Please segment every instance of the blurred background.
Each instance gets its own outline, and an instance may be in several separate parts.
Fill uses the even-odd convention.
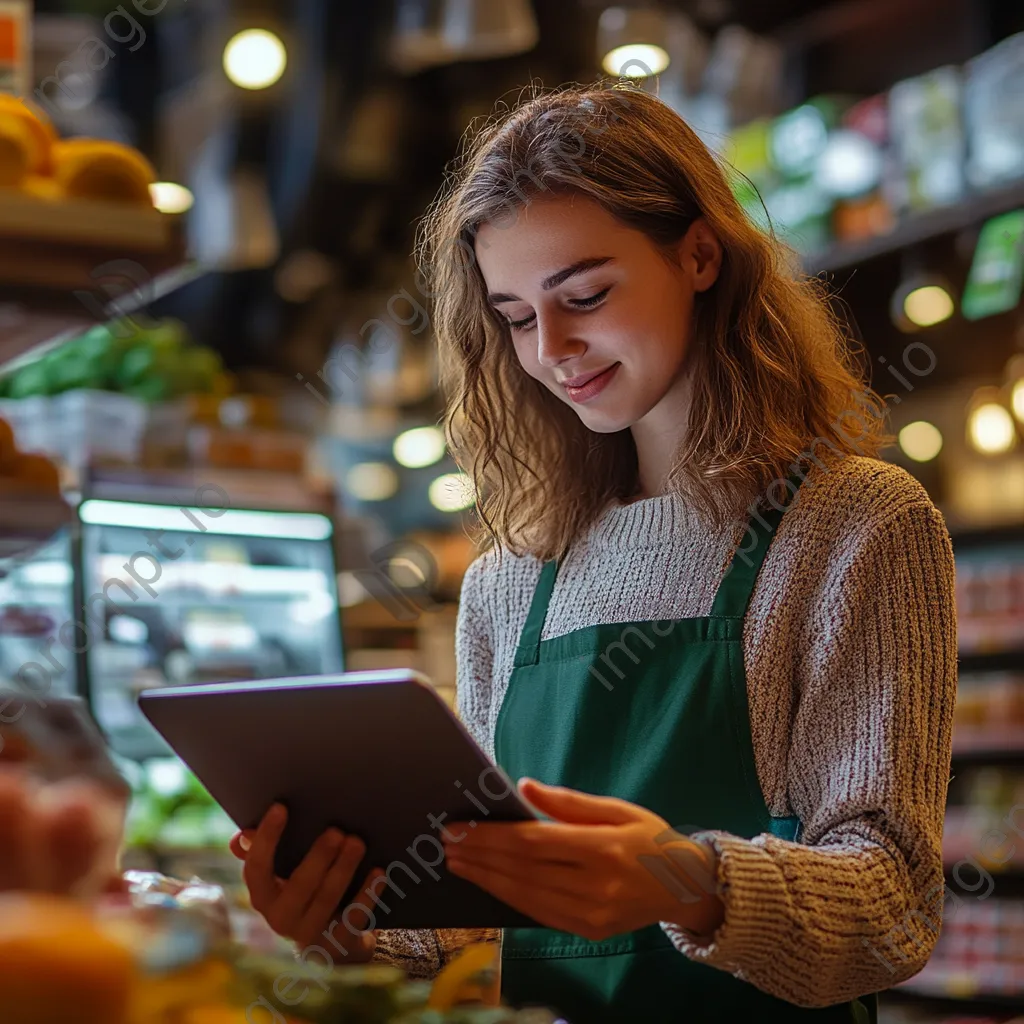
[[[465,532],[474,494],[446,452],[429,314],[411,256],[415,229],[467,127],[527,88],[625,74],[678,110],[730,167],[743,206],[798,249],[807,271],[831,282],[837,308],[867,351],[899,441],[885,455],[919,477],[946,516],[956,544],[962,661],[947,839],[951,890],[961,899],[927,971],[885,999],[885,1020],[1007,1020],[1024,1010],[1024,855],[982,842],[1024,799],[1024,4],[990,0],[679,0],[610,6],[599,0],[124,0],[0,0],[0,684],[83,695],[133,781],[132,856],[137,864],[231,881],[233,868],[219,849],[230,826],[137,714],[134,695],[148,686],[388,667],[417,667],[453,700],[455,602],[473,550]]]

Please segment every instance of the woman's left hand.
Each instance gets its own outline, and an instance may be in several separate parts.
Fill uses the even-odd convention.
[[[597,941],[664,921],[675,923],[698,936],[711,935],[723,921],[724,908],[715,891],[715,866],[712,851],[673,831],[665,820],[643,808],[620,799],[596,796],[523,778],[518,791],[536,810],[555,820],[547,822],[449,824],[443,831],[448,869],[547,927]],[[691,865],[695,870],[685,871],[681,865]]]

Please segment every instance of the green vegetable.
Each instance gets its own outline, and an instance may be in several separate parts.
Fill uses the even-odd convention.
[[[10,387],[10,398],[18,398],[46,395],[50,393],[50,381],[46,365],[42,362],[37,362],[24,367],[16,373]]]

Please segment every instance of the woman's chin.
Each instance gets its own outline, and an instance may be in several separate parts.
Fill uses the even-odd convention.
[[[610,434],[629,429],[636,421],[637,417],[626,414],[622,410],[604,409],[594,408],[578,408],[577,413],[582,423],[593,432],[601,434]]]

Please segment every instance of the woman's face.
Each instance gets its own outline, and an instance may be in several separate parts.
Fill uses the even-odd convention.
[[[604,434],[632,427],[660,406],[674,405],[684,383],[683,370],[691,340],[695,293],[713,285],[721,263],[721,246],[703,219],[695,222],[677,247],[678,266],[668,260],[642,232],[625,226],[594,201],[581,196],[538,197],[502,222],[482,224],[476,238],[475,252],[492,306],[508,323],[518,358],[524,370],[574,409],[587,428]]]

